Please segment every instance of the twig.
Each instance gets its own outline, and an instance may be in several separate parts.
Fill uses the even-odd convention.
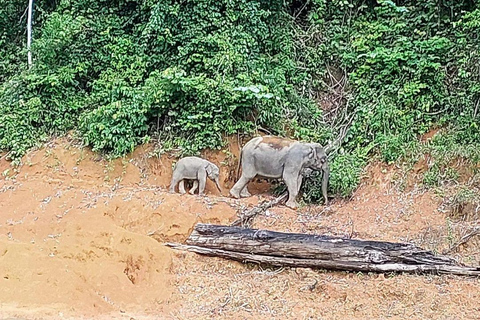
[[[345,107],[341,108],[340,109],[340,105],[336,110],[336,114],[333,118],[333,120],[330,125],[332,128],[336,128],[342,126],[342,123],[346,122],[345,121],[345,119],[348,123],[349,115],[349,100],[348,98],[344,96],[340,96],[340,98],[345,99],[346,99]],[[350,114],[354,115],[356,111],[350,113]],[[342,109],[339,111],[337,110]]]
[[[268,130],[260,126],[258,126],[257,129],[257,131],[262,131],[270,135],[272,135],[272,133]]]
[[[27,7],[21,17],[20,18],[19,23],[20,25],[23,19],[27,13],[29,9],[29,6],[27,6]]]
[[[349,218],[351,226],[352,226],[351,231],[349,235],[349,239],[352,239],[354,232],[354,223],[352,219],[350,218]]]
[[[477,100],[477,101],[475,105],[475,109],[474,111],[473,118],[475,118],[477,114],[478,109],[480,100],[480,98],[478,99]]]
[[[443,113],[447,110],[449,109],[447,108],[445,108],[445,109],[433,112],[426,113],[426,114],[431,116]]]
[[[0,157],[0,160],[4,160],[3,159],[8,157],[10,155],[11,151],[8,152],[4,155]]]
[[[309,3],[311,1],[307,0],[303,6],[294,17],[294,19],[297,19],[298,17]]]
[[[287,198],[287,191],[280,196],[270,201],[264,201],[258,205],[248,210],[246,209],[239,209],[237,215],[238,213],[239,218],[232,223],[231,226],[243,226],[241,227],[249,226],[252,222],[253,218],[257,215],[276,205]]]
[[[334,84],[332,80],[333,85],[334,86],[330,88],[334,88],[340,85],[342,88],[342,90],[344,86],[342,86],[341,81],[342,83],[345,77],[345,76],[342,71],[342,78],[339,80],[336,79],[331,73],[329,69],[330,69],[330,66],[327,66],[326,70],[330,77],[330,79],[335,81],[335,83]]]
[[[480,235],[480,228],[478,227],[477,227],[472,230],[472,231],[465,235],[458,241],[454,244],[447,250],[443,252],[443,254],[447,254],[450,253],[456,249],[460,246],[464,244],[469,241],[472,237],[479,235]]]
[[[338,150],[348,131],[351,125],[356,114],[354,112],[348,121],[342,128],[339,133],[339,134],[338,138],[331,143],[326,146],[324,151],[328,154],[332,154]]]

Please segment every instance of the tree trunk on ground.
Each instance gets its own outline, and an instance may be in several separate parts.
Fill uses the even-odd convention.
[[[202,254],[227,258],[249,262],[264,263],[277,266],[310,267],[338,270],[372,272],[405,272],[414,273],[418,272],[443,273],[462,275],[480,275],[480,268],[461,266],[449,257],[436,255],[411,244],[336,238],[327,236],[277,232],[216,225],[197,224],[187,241],[187,245],[175,244],[166,244],[173,248],[181,250],[186,250]]]

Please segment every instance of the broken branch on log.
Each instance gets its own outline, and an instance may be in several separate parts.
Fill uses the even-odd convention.
[[[347,239],[326,236],[295,233],[286,233],[226,226],[197,224],[187,241],[187,245],[167,243],[167,245],[175,249],[190,251],[211,256],[215,256],[247,262],[264,263],[276,266],[305,267],[312,267],[339,270],[371,272],[444,273],[460,275],[480,275],[480,268],[463,266],[458,264],[451,258],[434,254],[411,244]]]

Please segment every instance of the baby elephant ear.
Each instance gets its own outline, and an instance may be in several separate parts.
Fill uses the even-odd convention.
[[[213,171],[212,165],[211,164],[207,164],[205,167],[206,171],[208,175],[211,175]]]

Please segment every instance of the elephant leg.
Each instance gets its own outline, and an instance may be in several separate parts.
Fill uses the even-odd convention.
[[[242,173],[240,178],[232,188],[229,193],[235,198],[246,197],[250,197],[251,195],[248,190],[247,186],[250,181],[257,175],[256,169],[254,167],[253,163],[251,163],[245,159],[242,163]]]
[[[178,174],[174,174],[176,173],[174,172],[171,182],[169,190],[170,193],[175,193],[175,188],[179,181],[181,180]]]
[[[289,197],[286,203],[286,206],[291,208],[294,209],[297,207],[296,198],[298,194],[299,188],[297,185],[298,181],[298,177],[293,174],[286,174],[283,179],[287,187],[289,195]]]
[[[251,194],[248,190],[246,184],[240,193],[240,196],[243,197],[250,197],[251,195]]]
[[[326,162],[323,169],[322,186],[322,191],[324,198],[325,202],[323,203],[326,205],[328,205],[329,201],[328,202],[327,190],[329,178],[329,173],[330,173],[328,164]]]
[[[297,195],[300,192],[301,186],[303,180],[303,176],[301,173],[298,177],[297,182]]]
[[[185,181],[186,180],[182,179],[179,184],[179,190],[180,194],[184,194],[186,193],[184,183],[185,185]]]
[[[194,180],[193,185],[193,186],[190,190],[189,192],[192,196],[197,189],[198,187],[198,180]]]
[[[250,196],[250,195],[246,186],[248,183],[253,177],[249,178],[244,174],[242,172],[242,176],[240,178],[232,188],[229,193],[235,198],[245,197]]]
[[[199,195],[203,196],[204,194],[205,187],[206,183],[207,174],[205,170],[202,170],[198,173],[197,178],[198,176],[199,191]]]

